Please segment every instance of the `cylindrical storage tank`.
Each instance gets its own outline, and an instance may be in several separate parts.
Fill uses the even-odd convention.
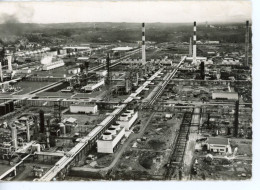
[[[110,126],[116,129],[114,130],[119,130],[120,128],[120,124],[116,123],[114,124],[113,124]]]
[[[107,132],[103,133],[103,140],[112,140],[112,134],[110,132]]]
[[[116,135],[116,129],[112,127],[110,127],[107,129],[108,130],[106,131],[111,133],[111,135]]]
[[[6,114],[10,113],[10,107],[9,103],[6,103],[5,106],[6,110]]]
[[[14,110],[14,103],[15,102],[11,101],[9,103],[10,108],[10,112],[13,112]]]
[[[128,115],[124,114],[123,113],[120,117],[120,120],[123,121],[127,121],[128,119]]]
[[[3,105],[0,105],[0,116],[2,116],[6,114],[6,109],[5,105],[1,104]]]
[[[66,126],[62,123],[59,124],[59,128],[60,130],[62,135],[66,134]]]
[[[131,112],[129,113],[134,114],[134,110],[127,110],[127,112]]]
[[[131,112],[127,111],[122,114],[124,114],[128,116],[129,117],[131,117]]]

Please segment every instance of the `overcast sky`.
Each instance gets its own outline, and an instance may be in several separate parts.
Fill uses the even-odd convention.
[[[55,23],[78,22],[173,22],[193,22],[191,21],[204,22],[206,21],[211,22],[237,22],[244,21],[248,19],[251,20],[251,1],[192,1],[160,2],[144,2],[146,1],[138,2],[96,2],[92,1],[93,2],[13,2],[0,2],[0,23],[14,21],[18,18],[20,22],[39,23]]]

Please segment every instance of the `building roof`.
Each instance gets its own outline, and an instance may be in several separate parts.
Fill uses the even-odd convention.
[[[116,47],[118,48],[114,48],[111,50],[116,51],[128,51],[134,48],[130,47]]]
[[[238,99],[238,93],[236,92],[212,92],[212,96],[219,98],[229,98],[227,97],[234,99]]]
[[[72,123],[76,122],[77,119],[71,117],[66,119],[65,118],[65,122]]]
[[[229,145],[229,139],[227,138],[208,138],[208,144],[216,144],[225,145]]]

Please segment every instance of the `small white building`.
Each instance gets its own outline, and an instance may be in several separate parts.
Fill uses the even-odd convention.
[[[96,82],[97,83],[92,83],[88,84],[85,86],[81,88],[81,90],[87,92],[91,92],[96,89],[100,87],[105,84],[104,79],[102,79]]]
[[[124,136],[125,132],[125,127],[124,127],[119,124],[115,124],[117,125],[112,125],[110,128],[109,127],[105,133],[104,132],[101,138],[97,140],[97,152],[100,153],[114,153],[115,150],[117,146],[121,140]]]
[[[238,100],[239,96],[238,98],[238,93],[236,92],[213,92],[212,95],[212,99],[221,99],[234,100]]]
[[[230,147],[230,142],[228,138],[208,138],[207,143],[207,149],[212,152],[220,152],[222,153],[227,152]]]
[[[78,103],[80,104],[76,104],[70,105],[70,112],[73,113],[96,113],[98,110],[98,108],[96,104],[84,103]]]

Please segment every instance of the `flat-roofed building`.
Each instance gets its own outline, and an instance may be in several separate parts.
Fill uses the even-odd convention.
[[[121,124],[116,124],[118,125],[113,125],[106,130],[103,134],[101,138],[97,140],[97,152],[100,153],[114,153],[115,150],[122,138],[124,137],[125,133],[125,127],[120,125]]]
[[[238,93],[236,92],[213,92],[212,95],[212,99],[219,99],[234,100],[238,100],[239,96],[238,98]]]
[[[98,110],[98,106],[96,104],[90,103],[80,103],[76,104],[70,105],[70,112],[73,113],[96,113]]]
[[[120,116],[118,121],[117,122],[124,127],[125,127],[126,132],[127,131],[130,130],[131,127],[138,117],[138,112],[134,112],[133,110],[128,110],[125,112]]]

